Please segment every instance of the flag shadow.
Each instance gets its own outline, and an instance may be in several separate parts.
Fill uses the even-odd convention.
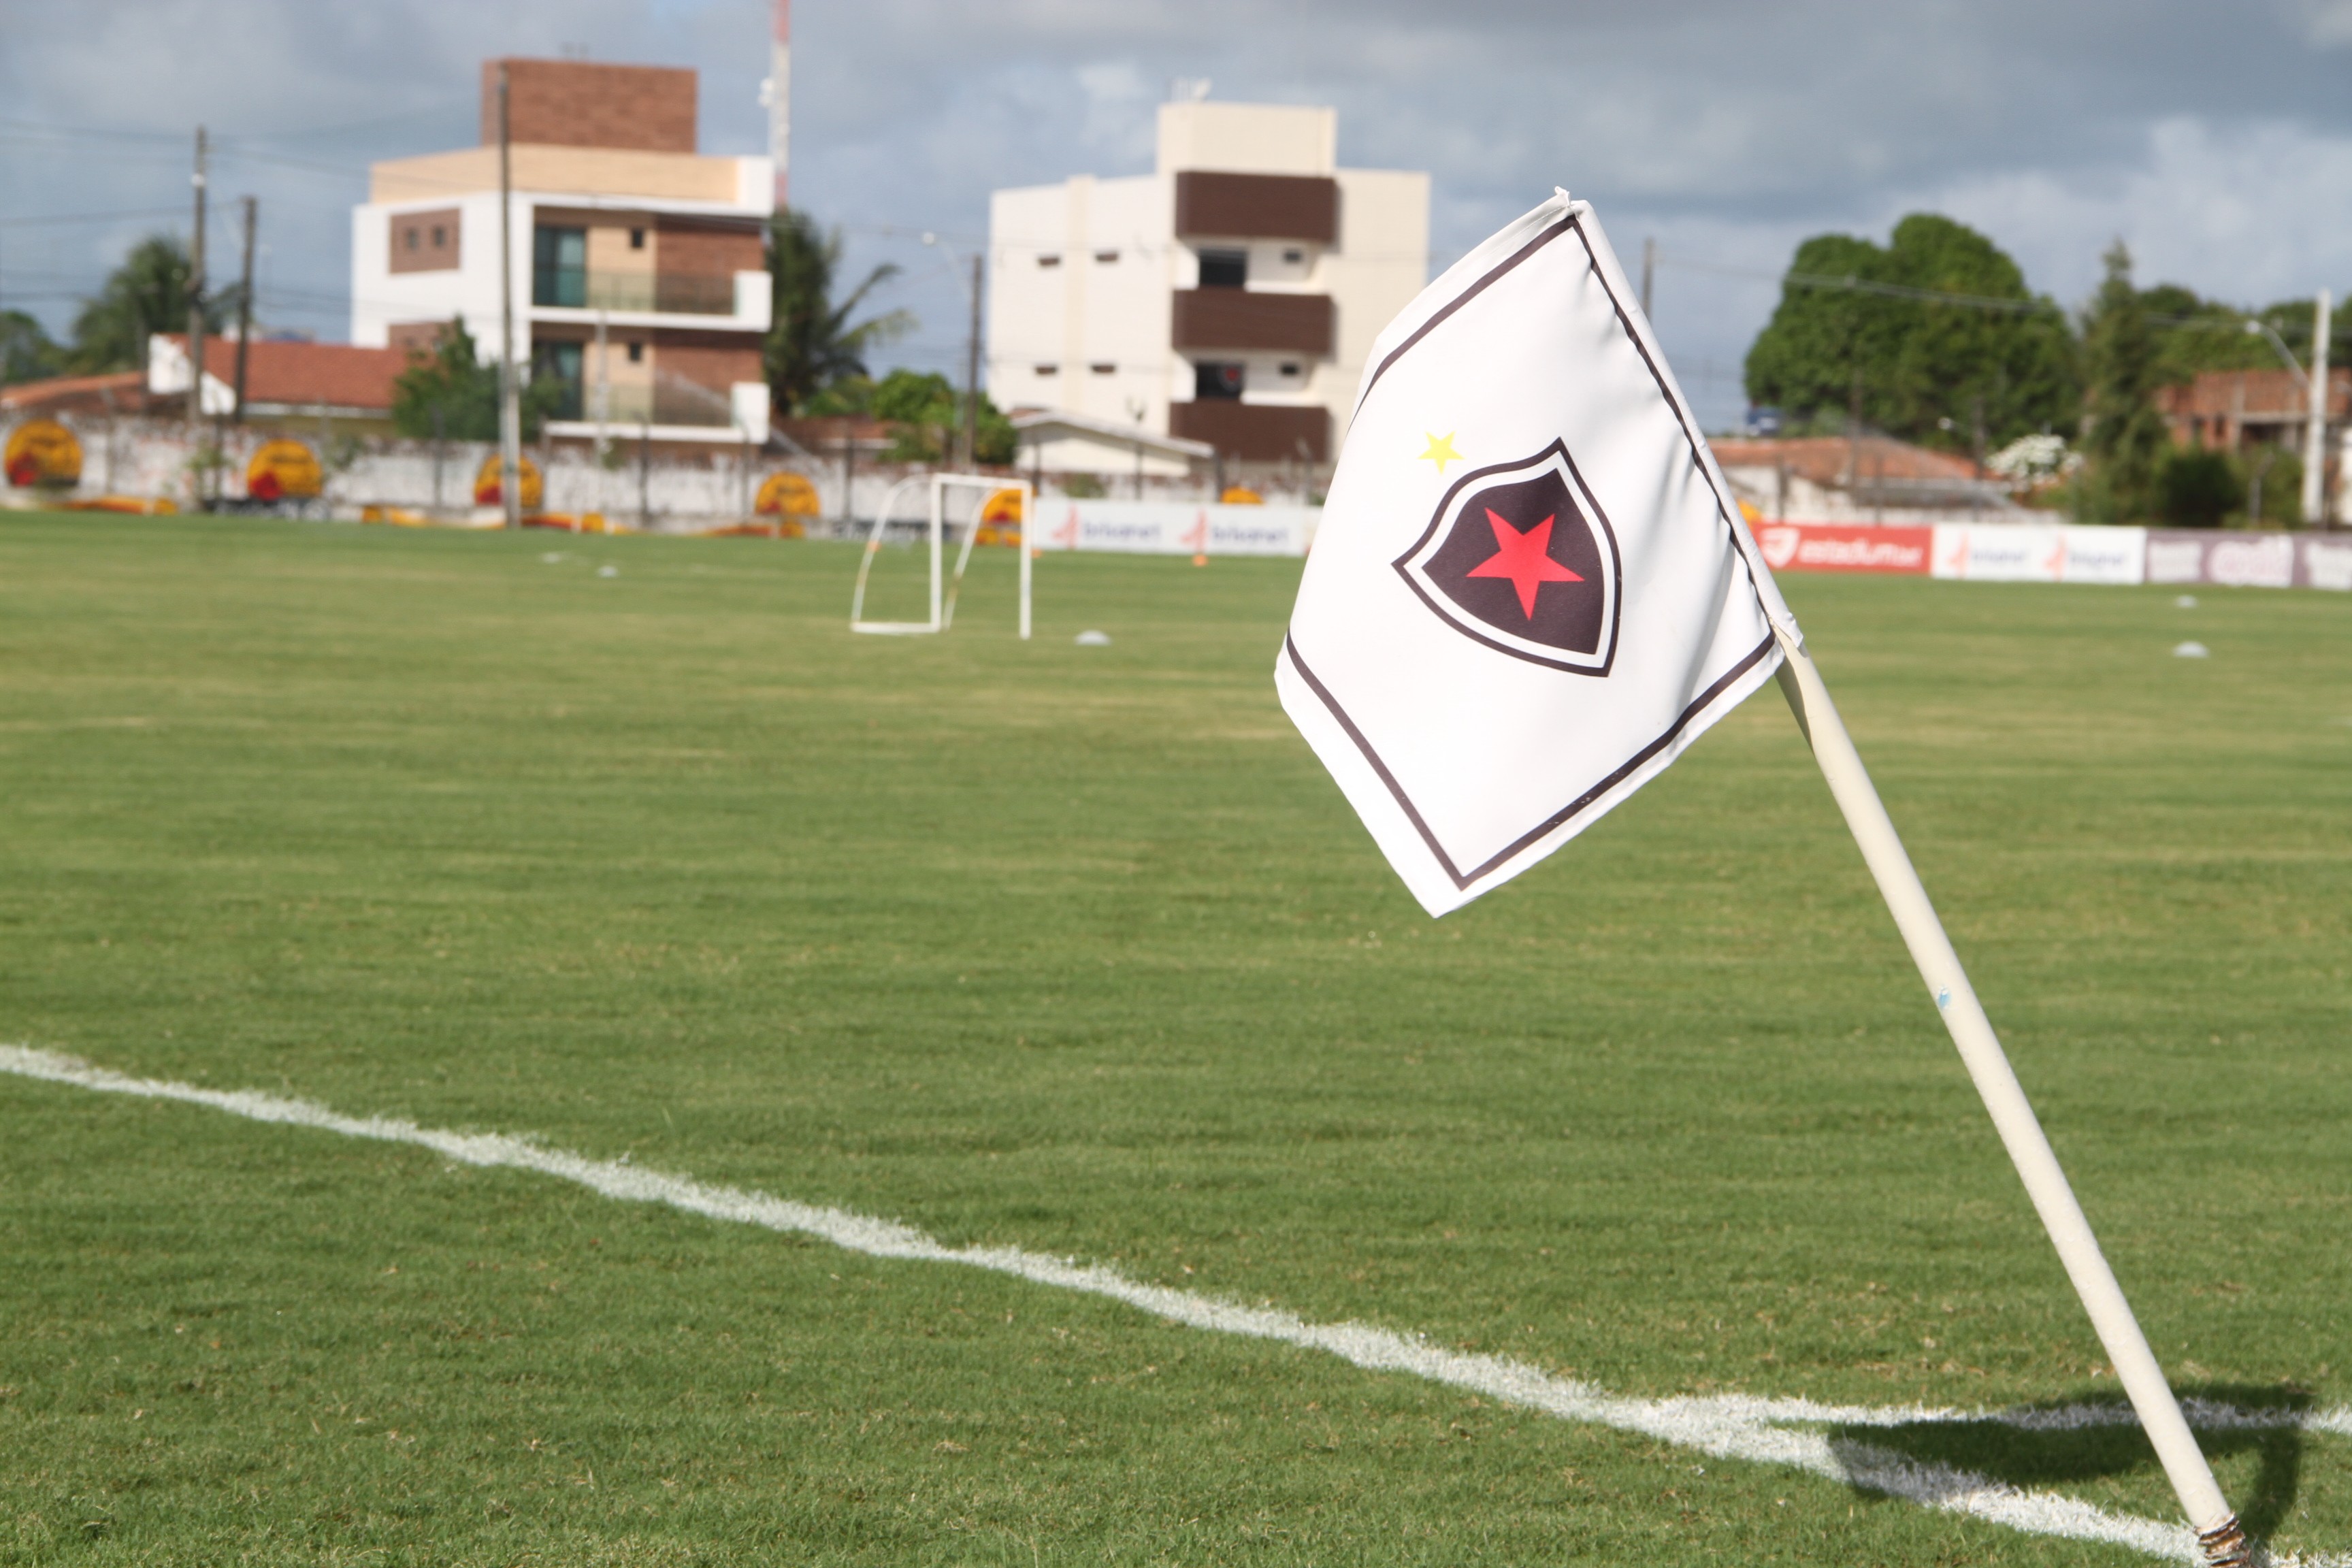
[[[1944,1470],[1958,1491],[1969,1477],[1984,1477],[2022,1489],[2046,1488],[2156,1468],[2154,1448],[2108,1385],[2066,1399],[2005,1411],[1997,1418],[1927,1421],[1891,1426],[1844,1426],[1831,1428],[1829,1439],[1860,1491],[1875,1492],[1870,1478],[1895,1464]],[[2266,1540],[2288,1516],[2300,1485],[2305,1436],[2299,1419],[2313,1405],[2310,1394],[2292,1387],[2209,1383],[2178,1390],[2203,1450],[2210,1458],[2253,1452],[2258,1470],[2242,1496],[2233,1499],[2248,1535]],[[2103,1413],[2096,1420],[2070,1420],[2088,1408]]]

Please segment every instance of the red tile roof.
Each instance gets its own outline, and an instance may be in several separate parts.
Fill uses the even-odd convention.
[[[1785,463],[1790,474],[1824,486],[1845,484],[1851,472],[1862,481],[1973,479],[1976,470],[1969,458],[1937,451],[1885,437],[1864,437],[1851,443],[1843,436],[1779,439],[1715,439],[1709,444],[1722,468],[1774,468]]]
[[[110,405],[114,411],[126,414],[145,412],[149,404],[145,373],[140,370],[91,375],[59,377],[21,383],[0,389],[0,412],[104,413]]]
[[[408,366],[408,356],[403,350],[365,348],[341,344],[254,340],[247,346],[247,398],[248,405],[268,404],[300,407],[323,402],[331,408],[391,409],[394,379]],[[234,384],[236,344],[232,338],[206,336],[205,372],[225,384]],[[184,353],[187,340],[185,334],[170,334],[170,341]]]

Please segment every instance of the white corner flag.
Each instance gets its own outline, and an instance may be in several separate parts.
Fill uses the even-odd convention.
[[[1475,249],[1423,292],[1375,342],[1276,672],[1281,701],[1413,894],[1433,916],[1454,910],[1545,858],[1668,765],[1691,741],[1776,673],[1882,895],[2194,1529],[2178,1545],[2218,1568],[2243,1568],[2252,1552],[2105,1258],[1758,550],[1589,205],[1559,193]]]
[[[1276,669],[1282,702],[1419,901],[1434,916],[1456,908],[1540,860],[1667,766],[1691,741],[1772,676],[1781,658],[1773,626],[1796,630],[1589,205],[1560,193],[1477,247],[1425,290],[1376,341]]]

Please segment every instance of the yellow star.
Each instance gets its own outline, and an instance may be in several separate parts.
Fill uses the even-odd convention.
[[[1435,462],[1441,478],[1448,461],[1465,460],[1453,445],[1454,433],[1450,432],[1442,437],[1425,432],[1429,447],[1419,458]]]

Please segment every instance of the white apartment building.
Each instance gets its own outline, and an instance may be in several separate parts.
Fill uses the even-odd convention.
[[[764,232],[772,212],[773,175],[769,158],[701,156],[696,149],[696,74],[688,70],[518,58],[484,64],[481,146],[372,164],[370,200],[352,209],[352,344],[429,348],[446,322],[461,321],[484,362],[496,360],[501,315],[497,70],[508,70],[511,183],[511,269],[518,353],[534,381],[552,376],[565,390],[551,436],[582,438],[604,430],[672,442],[764,443],[771,409],[761,355],[772,310]]]
[[[1125,178],[1075,177],[1056,185],[1000,190],[992,195],[988,391],[999,406],[1074,416],[1064,426],[1090,424],[1208,444],[1223,459],[1328,462],[1336,452],[1373,338],[1427,281],[1430,177],[1424,173],[1339,168],[1333,109],[1192,101],[1160,106],[1155,172]],[[1133,462],[1113,439],[1047,441],[1038,459],[1049,470],[1118,473]]]

